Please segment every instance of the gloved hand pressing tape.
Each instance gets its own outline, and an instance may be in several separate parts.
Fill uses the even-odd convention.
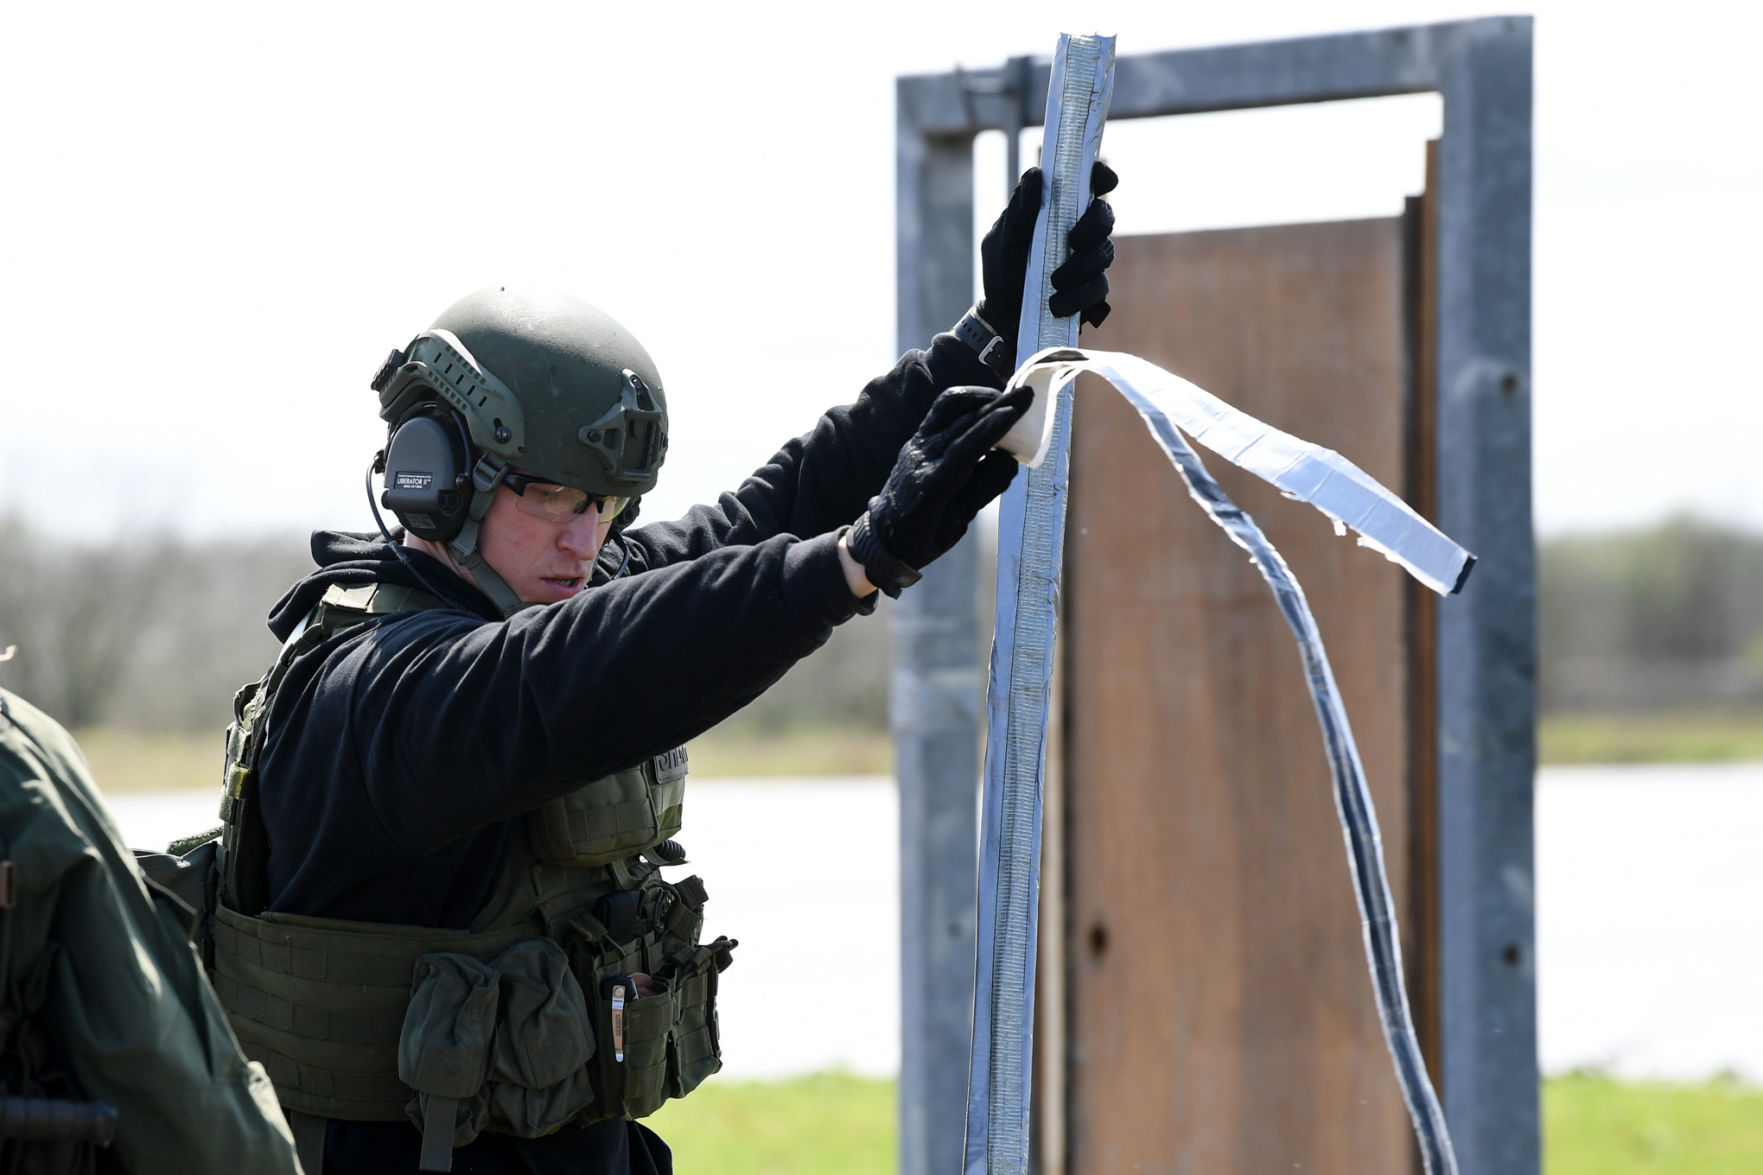
[[[977,386],[950,387],[939,395],[915,434],[904,446],[887,481],[852,527],[846,543],[872,583],[892,597],[919,579],[923,568],[955,545],[979,511],[1003,492],[1016,472],[1017,459],[993,448],[1024,412],[1033,394],[1027,387],[1004,392]]]

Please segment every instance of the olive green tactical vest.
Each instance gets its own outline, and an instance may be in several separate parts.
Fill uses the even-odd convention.
[[[492,898],[466,931],[266,913],[265,842],[255,790],[255,768],[273,696],[294,657],[344,629],[440,604],[410,589],[368,585],[330,588],[262,680],[239,691],[228,736],[219,878],[212,928],[214,985],[246,1053],[268,1070],[283,1106],[312,1116],[362,1121],[411,1120],[423,1126],[423,1169],[448,1169],[448,1146],[465,1145],[485,1129],[535,1138],[571,1121],[644,1117],[720,1069],[715,987],[736,943],[726,937],[700,944],[705,889],[697,877],[669,884],[657,868],[679,852],[668,840],[680,828],[686,757],[683,747],[590,783],[529,813]],[[652,976],[655,994],[637,1000],[626,976],[641,971]]]

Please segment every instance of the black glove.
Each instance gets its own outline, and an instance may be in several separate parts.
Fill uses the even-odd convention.
[[[864,568],[868,580],[893,598],[921,577],[920,570],[955,545],[980,509],[1004,492],[1018,467],[1014,456],[993,448],[1032,402],[1032,390],[1025,387],[1006,393],[976,386],[950,388],[940,393],[913,437],[905,444],[882,490],[870,502],[847,536],[847,548]]]
[[[1004,210],[981,242],[983,296],[977,307],[981,317],[1003,338],[1013,367],[1028,255],[1041,200],[1043,177],[1040,167],[1026,170]],[[1048,305],[1057,318],[1080,314],[1087,325],[1099,327],[1109,314],[1107,268],[1115,257],[1111,234],[1115,218],[1111,208],[1102,197],[1118,186],[1118,176],[1100,159],[1094,163],[1091,176],[1092,202],[1067,235],[1071,256],[1049,276],[1054,292]]]

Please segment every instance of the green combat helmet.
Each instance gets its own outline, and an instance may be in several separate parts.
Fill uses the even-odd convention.
[[[599,309],[563,293],[527,293],[496,287],[477,291],[456,302],[402,351],[394,351],[372,382],[389,429],[382,500],[417,537],[443,542],[506,614],[524,606],[478,551],[478,526],[505,474],[513,471],[606,497],[635,499],[654,486],[667,446],[666,406],[661,381],[651,357],[631,333]]]

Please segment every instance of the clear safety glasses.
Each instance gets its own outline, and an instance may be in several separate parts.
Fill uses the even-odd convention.
[[[598,505],[600,521],[609,522],[623,510],[630,498],[594,494],[544,481],[533,476],[511,472],[504,475],[502,481],[517,495],[516,506],[522,513],[553,522],[565,522],[571,517],[585,512],[590,505]]]

